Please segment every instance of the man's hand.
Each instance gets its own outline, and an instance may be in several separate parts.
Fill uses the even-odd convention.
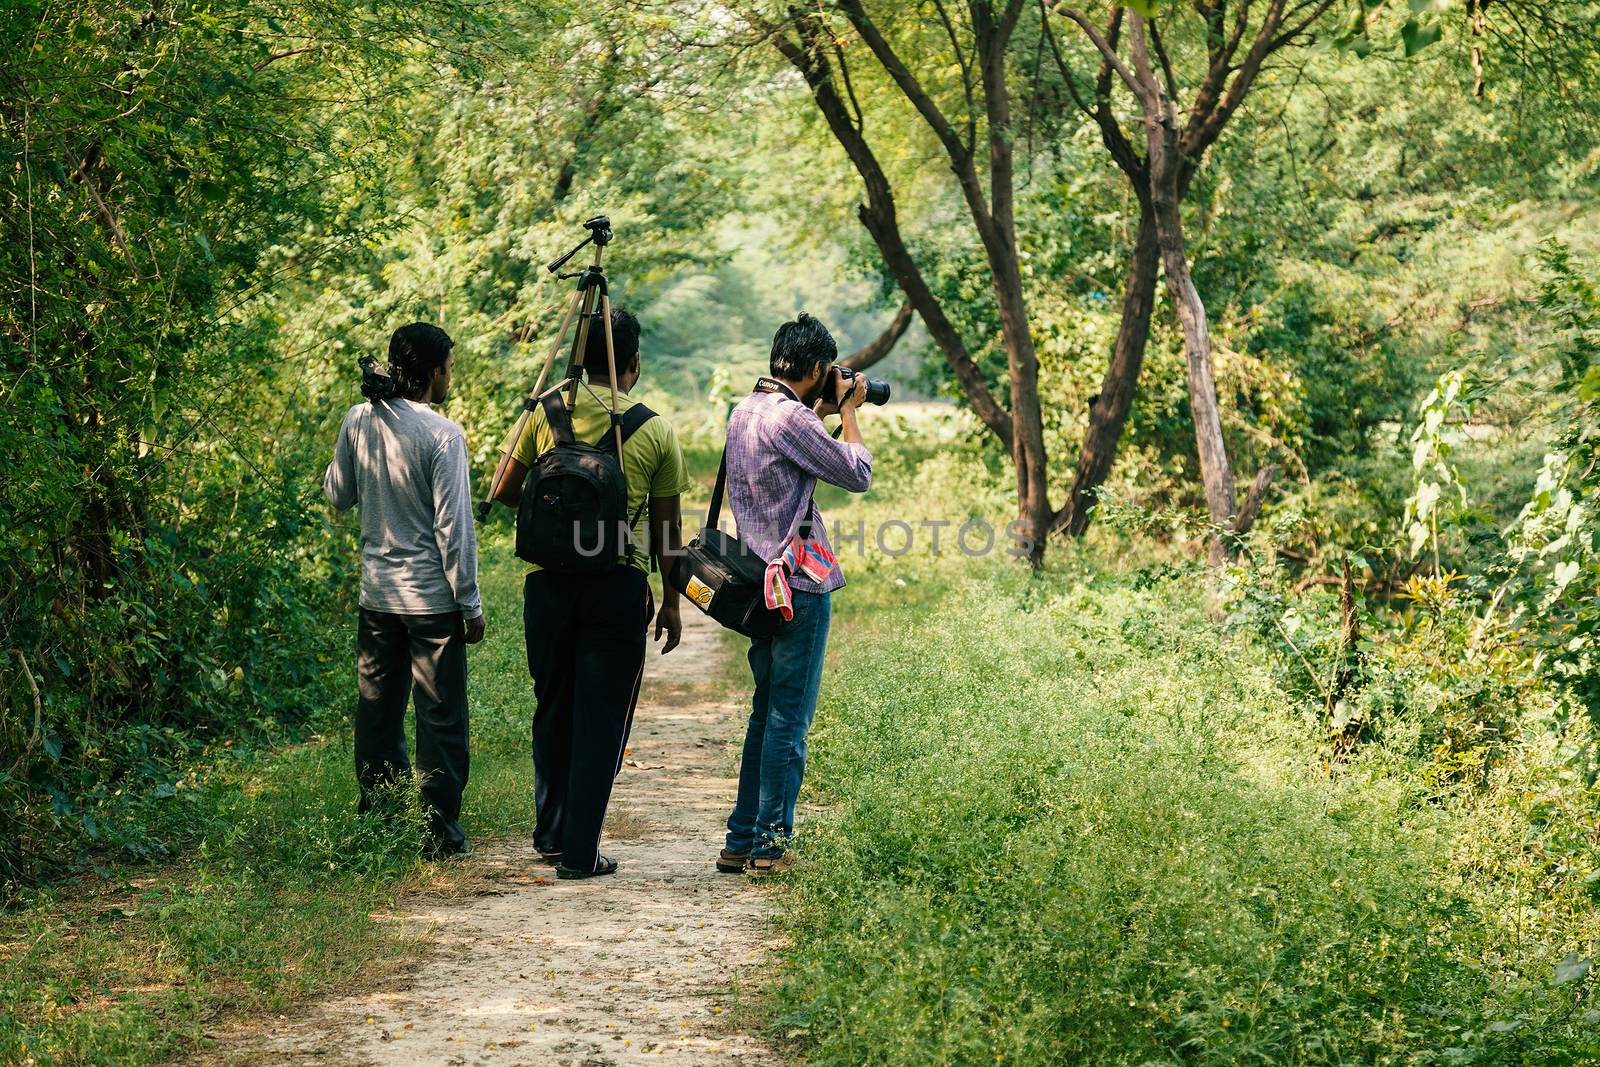
[[[853,378],[848,379],[849,385],[843,385],[845,379],[841,379],[841,391],[838,406],[842,412],[845,408],[857,409],[865,402],[867,391],[867,382],[864,374],[857,373]]]
[[[485,616],[481,614],[476,618],[465,620],[465,643],[470,644],[476,644],[482,641],[485,635]]]
[[[665,599],[659,612],[656,617],[655,639],[659,641],[665,632],[666,640],[661,650],[663,656],[679,646],[682,627],[678,603],[675,598],[669,600]]]
[[[840,413],[841,398],[849,388],[836,366],[830,366],[827,372],[827,380],[818,399],[813,406],[814,412],[820,417]]]

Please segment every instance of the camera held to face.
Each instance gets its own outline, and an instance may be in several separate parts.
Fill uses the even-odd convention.
[[[890,400],[891,386],[887,381],[871,379],[851,368],[840,365],[835,368],[841,379],[848,383],[859,377],[865,388],[865,402],[880,406],[885,404]]]

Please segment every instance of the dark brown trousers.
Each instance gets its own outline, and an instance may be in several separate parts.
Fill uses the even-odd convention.
[[[463,794],[469,774],[469,741],[465,625],[459,612],[425,615],[403,615],[362,609],[358,631],[359,696],[355,722],[355,762],[363,812],[369,809],[374,788],[413,773],[407,751],[405,714],[408,702],[415,698],[416,766],[436,848],[458,850],[466,841],[459,822]]]

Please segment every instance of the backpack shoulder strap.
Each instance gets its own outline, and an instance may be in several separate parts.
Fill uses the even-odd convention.
[[[624,443],[650,419],[656,417],[656,412],[642,403],[633,405],[623,412],[618,419]],[[611,431],[611,425],[608,421],[606,429],[596,447],[615,451],[615,437]]]
[[[544,396],[540,402],[555,444],[571,444],[575,442],[570,415],[559,391]]]

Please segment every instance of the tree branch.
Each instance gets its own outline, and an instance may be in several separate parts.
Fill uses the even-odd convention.
[[[971,153],[975,148],[975,127],[976,119],[971,65],[963,49],[942,0],[934,0],[934,4],[953,49],[962,74],[963,87],[967,110],[967,133],[965,145],[967,153]]]
[[[1100,52],[1105,62],[1140,100],[1144,99],[1143,89],[1138,80],[1117,54],[1115,50],[1081,12],[1064,4],[1058,3],[1051,9],[1076,23]]]
[[[1338,0],[1318,0],[1310,6],[1311,10],[1309,14],[1276,38],[1269,49],[1269,53],[1276,51],[1306,31],[1332,7]],[[1296,10],[1304,10],[1303,7]]]
[[[1072,71],[1068,66],[1057,42],[1050,22],[1048,0],[1040,0],[1041,16],[1041,33],[1049,45],[1059,74],[1076,107],[1087,117],[1094,118],[1095,112],[1079,92]]]
[[[890,353],[909,327],[915,308],[911,300],[906,300],[882,333],[842,361],[843,365],[858,371],[866,370],[883,359]]]
[[[1259,469],[1249,488],[1244,502],[1234,521],[1233,533],[1238,536],[1243,536],[1251,530],[1263,506],[1266,493],[1278,469],[1275,465],[1269,464]]]
[[[1207,41],[1208,68],[1191,108],[1190,119],[1185,131],[1185,142],[1189,141],[1194,130],[1213,112],[1225,88],[1233,57],[1236,53],[1248,24],[1250,0],[1239,0],[1231,33],[1226,40],[1221,33],[1226,14],[1221,2],[1206,16],[1208,28]]]
[[[947,118],[916,77],[911,72],[866,13],[858,0],[843,0],[839,7],[907,99],[924,119],[944,146],[954,163],[964,160],[969,168],[971,156]]]
[[[864,132],[864,114],[857,98],[849,72],[843,49],[835,40],[834,49],[841,77],[852,109],[855,115],[855,125],[858,130]]]
[[[1191,160],[1198,160],[1215,140],[1249,91],[1264,59],[1274,48],[1273,41],[1281,24],[1285,0],[1270,0],[1266,15],[1258,32],[1220,102],[1205,115],[1196,107],[1182,141],[1182,153]],[[1334,0],[1319,0],[1331,4]]]
[[[1165,82],[1166,90],[1169,99],[1176,101],[1179,95],[1172,65],[1162,42],[1156,21],[1152,19],[1148,23],[1150,34],[1150,42],[1158,58]]]

